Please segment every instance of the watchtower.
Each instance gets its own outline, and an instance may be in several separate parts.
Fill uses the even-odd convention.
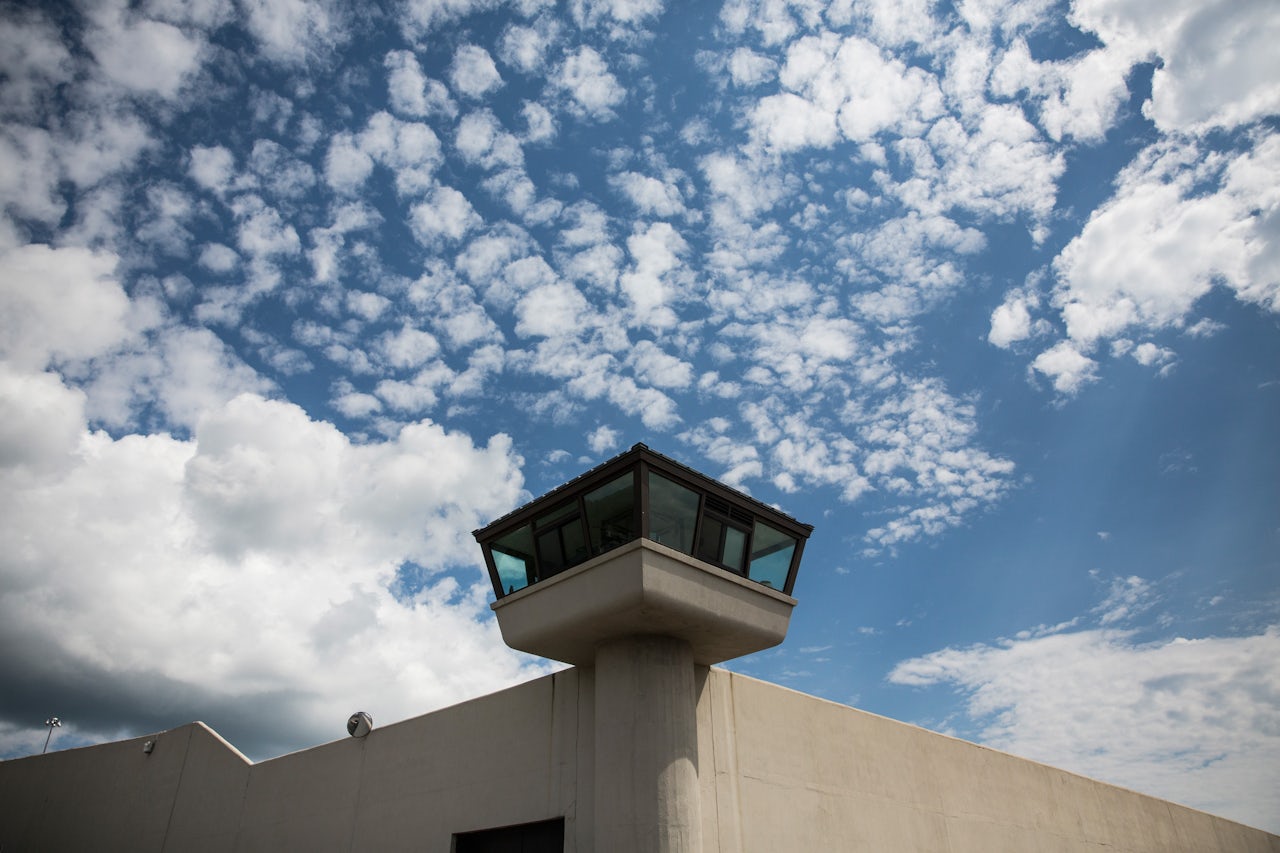
[[[777,645],[784,639],[796,600],[791,597],[805,543],[813,528],[640,444],[476,532],[498,598],[493,606],[505,642],[513,648],[594,670],[595,848],[614,851],[701,851],[701,809],[698,776],[695,666],[714,664]]]

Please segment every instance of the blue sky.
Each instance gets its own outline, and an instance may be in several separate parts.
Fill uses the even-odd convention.
[[[547,672],[550,665],[504,649],[471,530],[639,441],[813,523],[789,639],[779,648],[728,664],[736,670],[1280,831],[1280,327],[1280,15],[1268,1],[1026,0],[664,3],[660,0],[411,0],[374,6],[293,0],[5,5],[0,29],[0,755],[39,751],[48,714],[64,718],[54,746],[68,747],[204,719],[255,759],[333,739],[356,707],[388,723]]]

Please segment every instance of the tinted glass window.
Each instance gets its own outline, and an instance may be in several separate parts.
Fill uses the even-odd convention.
[[[534,581],[533,540],[530,525],[526,525],[493,542],[491,551],[504,594],[523,588]]]
[[[651,471],[648,476],[649,502],[649,539],[683,552],[692,555],[699,500],[698,494]]]
[[[791,562],[796,546],[796,540],[791,536],[757,520],[753,527],[751,560],[749,571],[750,578],[780,591],[784,590]]]
[[[635,515],[634,472],[628,472],[584,496],[592,556],[606,552],[637,538],[635,526]]]

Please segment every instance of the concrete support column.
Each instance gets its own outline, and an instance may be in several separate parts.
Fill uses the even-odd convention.
[[[612,641],[597,648],[595,663],[595,849],[612,853],[701,853],[701,808],[697,761],[697,732],[695,678],[692,650],[688,642],[667,637],[639,636]]]

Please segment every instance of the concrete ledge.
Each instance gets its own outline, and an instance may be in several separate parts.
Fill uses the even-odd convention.
[[[519,650],[575,665],[592,666],[597,645],[617,638],[649,634],[680,638],[692,645],[695,664],[714,664],[775,646],[784,640],[796,599],[649,540],[639,539],[554,577],[508,595],[492,605],[506,644]]]

